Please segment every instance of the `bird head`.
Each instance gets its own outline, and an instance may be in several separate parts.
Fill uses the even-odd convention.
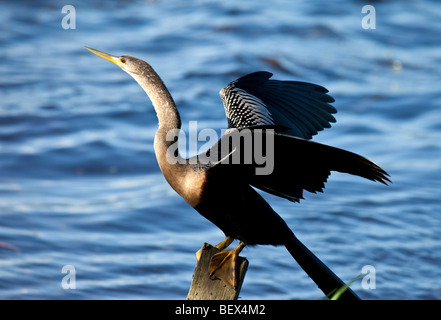
[[[129,56],[128,55],[116,56],[111,55],[98,50],[87,47],[84,47],[93,53],[101,57],[114,63],[120,67],[126,72],[132,75],[135,75],[139,73],[140,69],[140,65],[144,64],[148,64],[145,62],[135,57]]]

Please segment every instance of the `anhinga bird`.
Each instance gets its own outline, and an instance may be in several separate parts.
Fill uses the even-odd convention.
[[[159,122],[159,126],[154,139],[154,148],[159,166],[165,178],[172,188],[203,216],[220,228],[225,234],[226,238],[216,246],[221,252],[214,256],[210,265],[211,276],[219,278],[234,288],[237,284],[236,275],[236,261],[240,251],[247,245],[284,245],[294,258],[325,294],[344,285],[338,277],[298,240],[284,221],[251,186],[295,202],[301,200],[304,190],[311,192],[321,191],[332,170],[356,175],[386,184],[390,181],[386,172],[374,163],[363,157],[348,151],[309,141],[312,136],[335,121],[332,115],[337,110],[329,104],[335,100],[327,94],[328,90],[318,85],[303,82],[270,80],[272,74],[268,72],[255,72],[233,81],[220,91],[227,117],[229,129],[214,146],[206,152],[188,159],[181,158],[175,145],[177,139],[170,139],[169,133],[181,129],[181,122],[179,112],[168,90],[152,67],[144,61],[131,56],[114,56],[86,47],[91,52],[116,64],[135,79],[148,95],[155,109]],[[258,175],[256,170],[262,163],[239,161],[231,161],[238,152],[242,159],[247,156],[242,142],[230,145],[228,149],[223,148],[223,142],[229,143],[247,129],[255,139],[258,132],[262,133],[261,141],[271,142],[266,149],[274,162],[271,172]],[[349,288],[340,298],[358,298]],[[241,243],[231,251],[224,250],[237,238]]]

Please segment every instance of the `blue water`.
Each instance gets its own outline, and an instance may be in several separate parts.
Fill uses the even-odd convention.
[[[158,122],[151,104],[136,82],[114,65],[88,52],[83,46],[89,46],[115,55],[128,54],[147,60],[159,73],[170,90],[181,112],[184,130],[190,121],[198,120],[198,128],[226,128],[226,120],[218,92],[227,83],[248,72],[266,70],[274,73],[274,78],[310,81],[327,87],[336,100],[337,124],[315,136],[314,140],[356,152],[373,160],[390,173],[394,184],[389,187],[341,174],[332,174],[323,194],[306,194],[306,199],[298,205],[272,196],[265,196],[304,243],[345,281],[352,280],[366,264],[375,267],[375,289],[366,289],[360,279],[351,286],[363,299],[441,299],[441,7],[437,1],[400,1],[374,2],[377,29],[362,29],[364,1],[321,2],[303,1],[113,1],[71,1],[67,3],[52,0],[38,5],[33,1],[0,2],[0,299],[184,299],[189,289],[195,264],[194,254],[205,242],[218,243],[224,235],[186,204],[166,183],[156,163],[152,142]],[[320,299],[323,295],[283,248],[260,246],[242,251],[251,263],[241,293],[241,299]],[[64,4],[72,4],[76,10],[76,29],[63,30],[61,9]],[[75,267],[76,289],[64,289],[62,268],[67,265]]]

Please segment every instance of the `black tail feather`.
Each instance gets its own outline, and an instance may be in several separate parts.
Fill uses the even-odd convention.
[[[285,245],[287,249],[303,269],[323,292],[327,296],[334,290],[340,288],[346,284],[321,261],[305,246],[294,236],[286,242]],[[340,297],[339,300],[361,300],[349,287]]]

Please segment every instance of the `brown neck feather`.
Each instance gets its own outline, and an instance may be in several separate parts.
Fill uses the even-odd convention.
[[[186,174],[187,167],[180,155],[176,155],[177,149],[177,145],[171,146],[178,141],[166,137],[172,133],[171,135],[181,128],[181,122],[179,113],[175,104],[168,90],[158,75],[149,64],[143,61],[139,60],[139,71],[135,74],[130,73],[145,91],[151,100],[156,112],[158,118],[159,126],[155,136],[154,147],[158,163],[166,179],[173,188],[180,193],[178,190],[180,182]],[[170,162],[169,159],[180,160]]]

